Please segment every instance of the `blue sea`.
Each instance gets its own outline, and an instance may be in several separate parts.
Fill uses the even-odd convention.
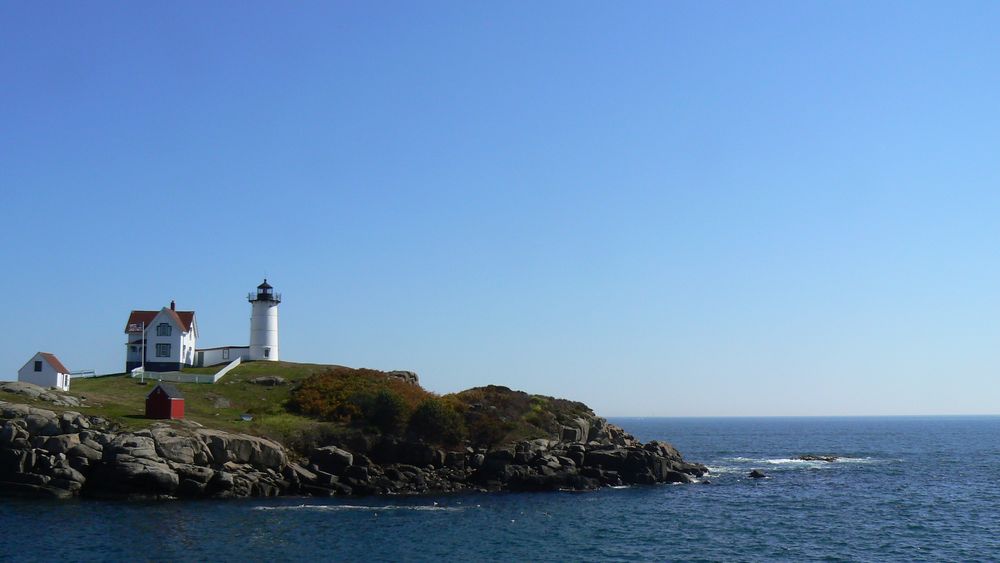
[[[83,501],[65,502],[15,501],[0,498],[0,560],[316,561],[454,561],[791,560],[1000,560],[1000,417],[879,417],[867,418],[621,418],[611,420],[643,440],[666,440],[677,446],[687,458],[710,466],[710,483],[623,488],[581,493],[487,494],[409,498],[320,499],[304,498],[144,503]],[[830,454],[842,457],[834,463],[796,461],[801,454]],[[751,469],[760,469],[769,476],[759,481],[746,477]]]

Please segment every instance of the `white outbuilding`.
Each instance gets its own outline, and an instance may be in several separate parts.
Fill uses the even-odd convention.
[[[18,381],[30,383],[44,387],[53,387],[68,392],[70,385],[70,372],[57,357],[50,353],[44,352],[37,352],[18,372]]]

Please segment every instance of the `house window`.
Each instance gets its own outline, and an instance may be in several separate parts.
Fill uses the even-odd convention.
[[[167,323],[161,323],[157,325],[156,332],[158,336],[171,336],[172,330],[172,326]]]
[[[227,348],[222,350],[222,358],[227,361],[230,357],[230,350]]]
[[[42,370],[42,362],[40,361],[35,361],[34,364],[34,372],[41,372]]]
[[[137,346],[132,346],[130,347],[132,354],[137,353],[138,349],[137,350]]]
[[[156,357],[170,357],[171,353],[171,344],[167,343],[157,343],[156,346]]]
[[[269,348],[265,348],[264,351],[264,356],[265,358],[269,358],[270,354],[270,350]]]

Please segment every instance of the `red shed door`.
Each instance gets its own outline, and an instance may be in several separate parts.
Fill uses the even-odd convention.
[[[169,418],[176,419],[184,419],[184,399],[169,399],[170,409]]]

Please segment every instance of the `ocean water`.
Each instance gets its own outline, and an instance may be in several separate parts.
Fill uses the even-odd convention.
[[[484,494],[410,498],[322,499],[303,498],[145,503],[83,501],[53,502],[0,500],[0,561],[60,560],[265,561],[279,560],[392,561],[462,560],[549,561],[682,560],[705,561],[790,560],[1000,560],[1000,417],[748,418],[724,419],[632,418],[612,419],[642,440],[659,439],[674,443],[687,458],[710,466],[709,483],[608,489],[587,493]],[[801,454],[830,454],[843,457],[835,463],[796,461]],[[754,481],[746,476],[751,469],[763,470],[769,478]]]

